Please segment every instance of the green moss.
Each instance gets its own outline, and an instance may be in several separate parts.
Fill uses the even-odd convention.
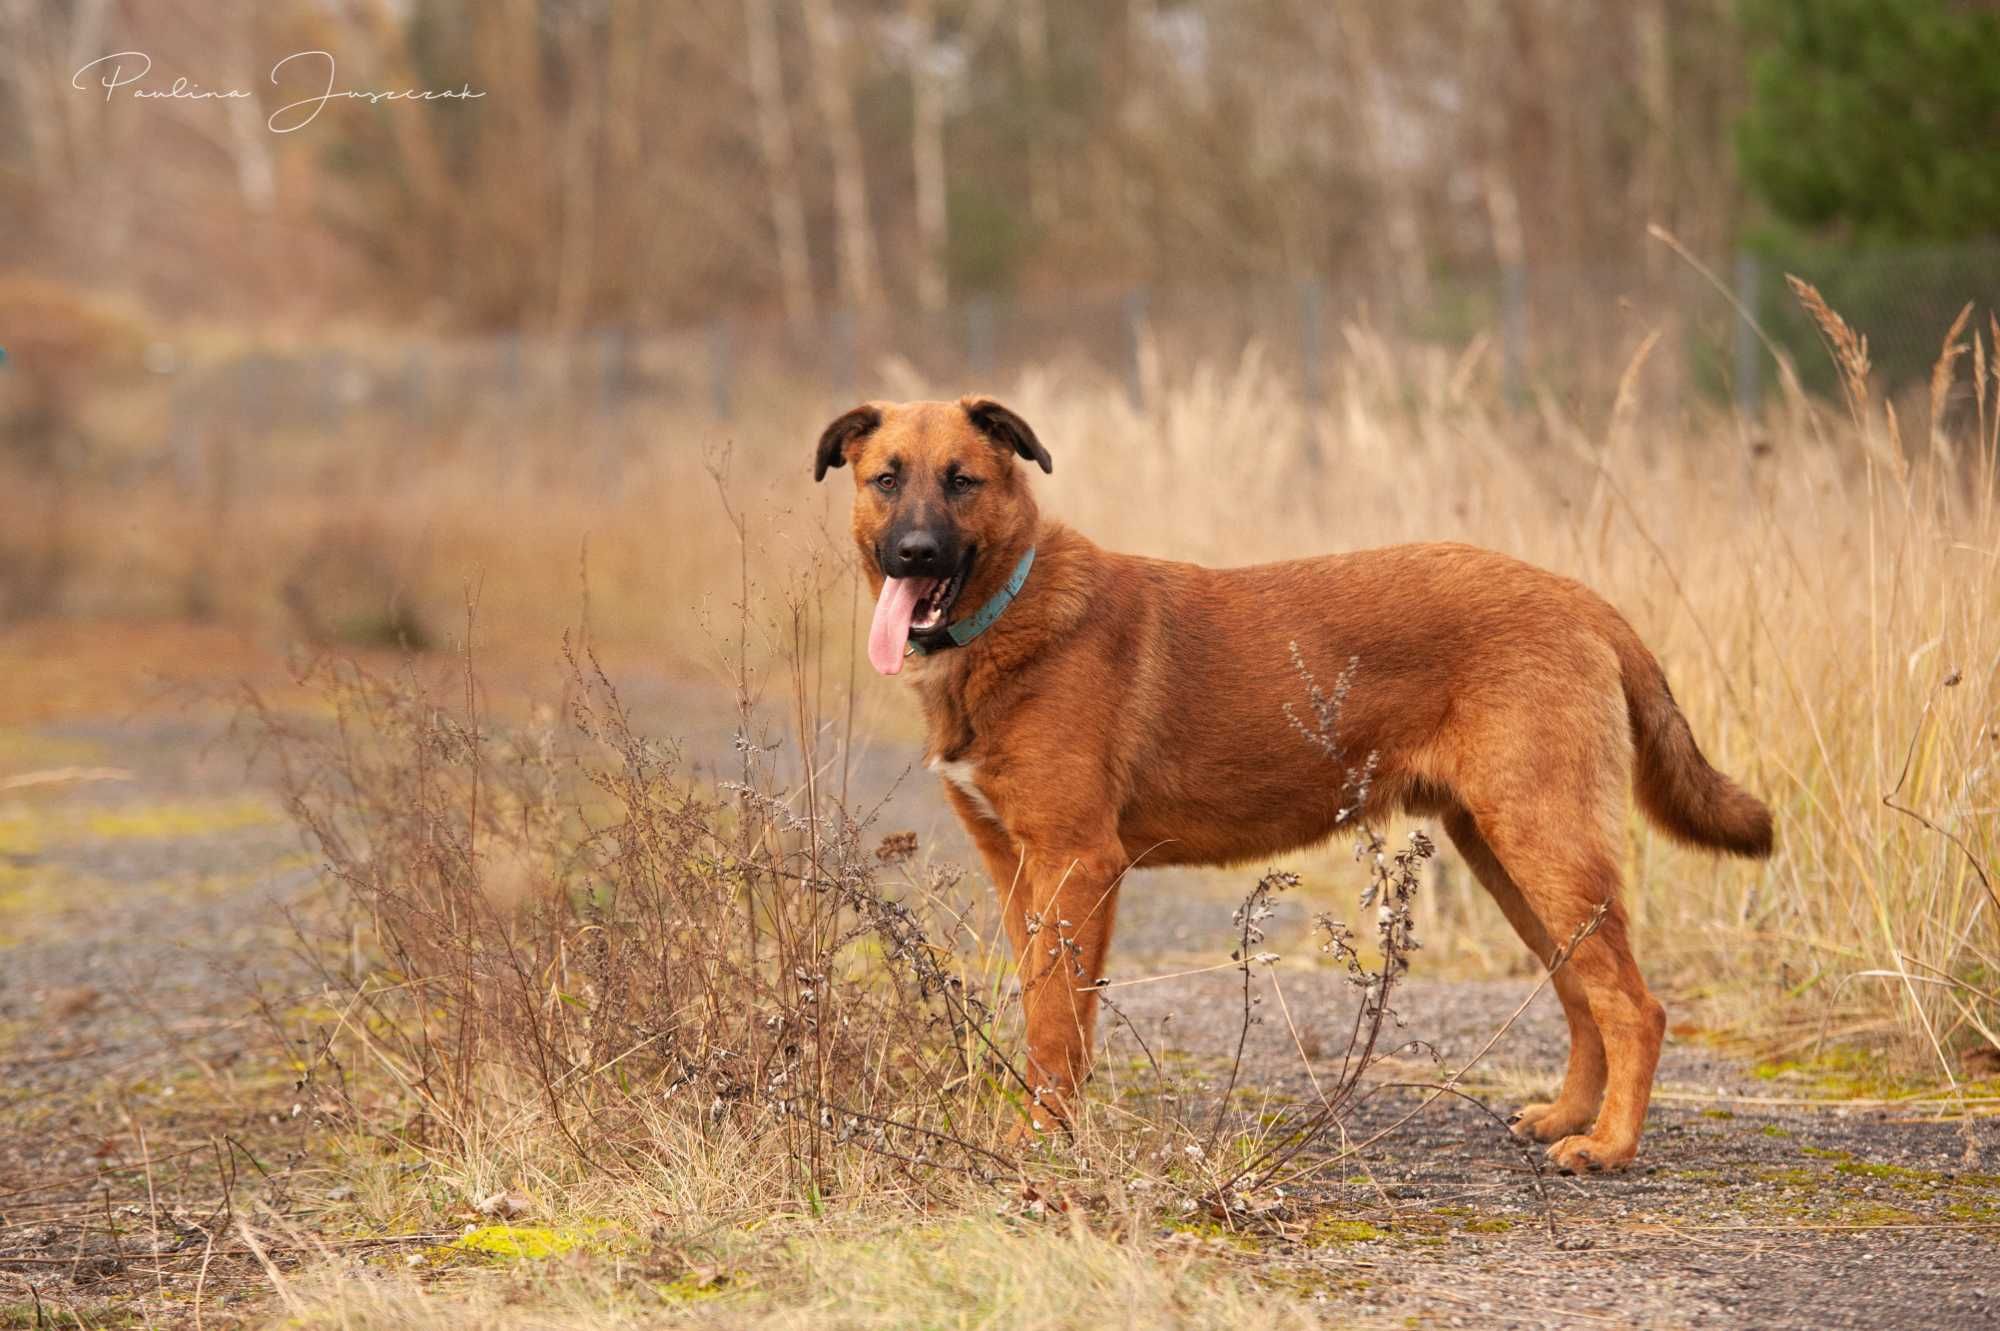
[[[1516,1226],[1512,1221],[1496,1217],[1472,1220],[1466,1223],[1463,1228],[1467,1233],[1490,1234],[1510,1232]]]
[[[53,1309],[46,1303],[39,1310],[33,1302],[18,1304],[0,1304],[0,1331],[40,1331],[44,1328],[61,1327],[81,1327],[96,1331],[114,1331],[119,1328],[149,1327],[158,1324],[150,1316],[136,1310],[100,1304],[95,1310],[87,1309],[78,1314],[75,1304],[63,1303],[61,1318],[57,1318]]]
[[[1755,1170],[1753,1176],[1762,1182],[1789,1187],[1810,1187],[1820,1182],[1820,1176],[1814,1171],[1804,1167],[1794,1166],[1790,1167],[1762,1167]]]
[[[13,947],[48,935],[54,925],[75,910],[94,880],[46,866],[18,867],[0,860],[0,947]]]
[[[41,849],[42,842],[38,821],[25,810],[17,806],[0,813],[0,857],[30,857]]]
[[[1839,1208],[1839,1223],[1861,1226],[1878,1226],[1908,1224],[1921,1221],[1923,1217],[1912,1210],[1883,1203],[1871,1202],[1856,1202]]]
[[[1388,1232],[1367,1221],[1325,1218],[1315,1222],[1308,1231],[1307,1243],[1314,1247],[1340,1244],[1374,1241],[1389,1237]]]
[[[1701,1111],[1701,1116],[1708,1119],[1719,1120],[1733,1120],[1736,1116],[1732,1110],[1708,1108]]]
[[[467,1255],[498,1262],[548,1259],[595,1245],[591,1236],[582,1231],[507,1225],[490,1225],[471,1230],[436,1252],[446,1256]]]
[[[72,739],[54,737],[14,727],[0,727],[0,768],[12,772],[33,769],[99,765],[107,761],[108,751],[102,744]]]
[[[1869,1099],[1899,1099],[1938,1093],[1934,1070],[1917,1069],[1916,1076],[1897,1075],[1888,1057],[1880,1052],[1839,1045],[1805,1057],[1762,1061],[1750,1069],[1755,1077],[1768,1082],[1781,1082],[1806,1098],[1836,1100]],[[2000,1082],[1990,1080],[1959,1085],[1967,1095],[1988,1095],[2000,1088]]]
[[[1788,1138],[1794,1135],[1791,1131],[1775,1124],[1765,1123],[1758,1128],[1759,1133],[1764,1136],[1774,1138]]]
[[[1255,1240],[1243,1231],[1230,1229],[1218,1222],[1207,1220],[1177,1220],[1166,1221],[1166,1228],[1173,1232],[1193,1236],[1204,1240],[1218,1242],[1247,1251],[1255,1251],[1257,1247]]]
[[[1365,1278],[1335,1275],[1320,1266],[1303,1270],[1283,1268],[1253,1271],[1252,1278],[1264,1287],[1282,1292],[1302,1300],[1328,1299],[1347,1294],[1362,1294],[1374,1288],[1374,1282]]]
[[[1939,1181],[1941,1176],[1934,1172],[1918,1170],[1891,1164],[1846,1161],[1835,1165],[1835,1173],[1876,1179],[1934,1183]]]
[[[670,1303],[688,1303],[714,1298],[723,1293],[732,1280],[728,1274],[690,1272],[670,1282],[654,1285],[654,1291],[664,1301]]]
[[[247,799],[193,803],[172,803],[90,811],[82,820],[83,831],[92,839],[173,839],[203,836],[273,823],[279,815],[263,802]]]

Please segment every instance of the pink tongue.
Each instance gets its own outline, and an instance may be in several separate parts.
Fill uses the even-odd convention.
[[[883,675],[892,675],[900,672],[915,609],[921,594],[934,580],[919,578],[885,578],[869,632],[868,653],[872,665]]]

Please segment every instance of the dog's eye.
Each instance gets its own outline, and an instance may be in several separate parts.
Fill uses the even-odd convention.
[[[966,475],[957,475],[950,478],[949,485],[952,492],[961,494],[966,493],[976,488],[981,483],[977,478]]]
[[[884,493],[893,492],[897,487],[898,482],[895,473],[885,473],[875,478],[874,485]]]

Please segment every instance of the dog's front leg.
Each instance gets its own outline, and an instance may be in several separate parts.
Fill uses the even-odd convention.
[[[1022,920],[1009,922],[1009,932],[1015,937],[1028,1044],[1027,1077],[1036,1094],[1031,1123],[1038,1129],[1069,1122],[1092,1061],[1098,992],[1114,924],[1117,894],[1126,865],[1123,847],[1114,840],[1056,850],[1027,845],[1021,857],[1029,890]],[[1021,893],[1008,894],[1003,884],[1003,907],[1021,905]]]

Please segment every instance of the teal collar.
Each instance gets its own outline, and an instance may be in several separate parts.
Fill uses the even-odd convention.
[[[908,641],[905,655],[924,655],[953,646],[964,646],[990,628],[1000,617],[1024,586],[1035,559],[1035,549],[1031,546],[1017,564],[1007,583],[988,600],[975,614],[947,625],[943,630],[947,640],[927,646],[914,640]]]

